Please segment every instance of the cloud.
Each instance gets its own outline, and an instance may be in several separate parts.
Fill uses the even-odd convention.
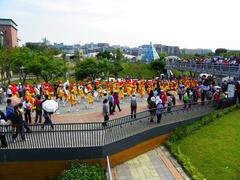
[[[215,48],[222,46],[229,48],[238,48],[240,26],[238,22],[238,8],[240,4],[239,0],[220,0],[216,1],[204,0],[129,0],[4,0],[0,7],[0,17],[6,17],[13,18],[19,26],[19,35],[23,42],[40,40],[44,36],[54,42],[63,42],[71,44],[79,42],[83,43],[92,41],[96,43],[100,41],[135,46],[150,42],[174,45],[178,45],[182,47],[195,48],[200,47]]]

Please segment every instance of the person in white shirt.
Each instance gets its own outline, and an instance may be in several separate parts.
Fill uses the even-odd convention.
[[[1,147],[6,148],[7,146],[6,138],[5,136],[6,126],[5,128],[6,124],[6,121],[4,119],[0,119],[0,133]]]
[[[24,114],[26,123],[30,123],[31,125],[31,113],[32,107],[31,102],[30,104],[27,100],[23,102]]]

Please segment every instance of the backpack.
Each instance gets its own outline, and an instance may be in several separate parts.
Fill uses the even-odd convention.
[[[40,104],[36,106],[36,110],[38,111],[42,111],[42,102],[40,102]]]
[[[133,107],[137,106],[137,104],[136,99],[131,99],[131,106],[135,106]]]
[[[187,102],[189,101],[189,96],[187,95],[186,94],[183,98],[184,101]]]

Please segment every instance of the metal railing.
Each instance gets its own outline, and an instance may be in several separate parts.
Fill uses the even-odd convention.
[[[7,131],[5,134],[8,145],[7,149],[25,149],[48,148],[65,148],[88,147],[98,147],[107,145],[152,129],[169,124],[184,121],[188,119],[199,117],[207,114],[211,112],[215,109],[220,107],[223,108],[227,106],[231,105],[235,103],[235,99],[226,99],[219,102],[211,101],[201,102],[192,104],[190,108],[185,108],[181,105],[173,107],[169,113],[166,109],[166,107],[162,113],[162,118],[161,123],[156,123],[156,116],[154,123],[149,122],[150,114],[149,110],[137,113],[135,119],[132,119],[130,115],[115,119],[107,122],[107,127],[103,126],[101,122],[87,123],[78,123],[58,124],[54,124],[54,128],[53,130],[46,124],[43,130],[41,125],[29,125],[31,132],[26,134],[25,132],[26,140],[22,141],[20,133],[18,136],[13,142],[12,137],[12,131],[11,133],[12,126],[8,125],[7,127]]]
[[[107,180],[112,180],[111,166],[110,163],[108,155],[106,158],[107,163],[106,172],[106,174]]]
[[[204,64],[191,63],[185,62],[177,62],[173,61],[175,62],[167,62],[167,65],[166,65],[168,69],[172,69],[175,68],[181,70],[188,70],[199,73],[207,73],[220,76],[225,76],[240,77],[240,65],[236,64],[237,65],[231,64],[214,64],[210,63]]]

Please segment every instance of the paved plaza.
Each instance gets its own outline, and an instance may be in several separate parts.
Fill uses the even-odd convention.
[[[79,111],[76,112],[75,108],[72,108],[70,113],[69,110],[69,104],[63,107],[63,103],[59,103],[59,110],[55,113],[53,114],[52,119],[53,123],[82,123],[97,122],[101,122],[103,121],[102,110],[102,99],[97,100],[96,98],[93,105],[89,105],[87,109],[85,108],[85,104],[86,102],[82,103],[84,102],[78,104],[77,107]],[[110,116],[110,120],[118,118],[123,116],[130,115],[130,99],[127,97],[122,100],[120,104],[122,110],[120,113],[116,106],[116,110],[115,114]],[[137,112],[139,112],[147,110],[147,96],[146,96],[142,99],[138,98],[138,103]],[[5,113],[6,104],[2,104],[0,106],[0,110],[4,111]],[[34,123],[35,116],[35,112],[33,112],[32,115],[32,122]],[[177,104],[181,104],[181,102],[177,102]]]

